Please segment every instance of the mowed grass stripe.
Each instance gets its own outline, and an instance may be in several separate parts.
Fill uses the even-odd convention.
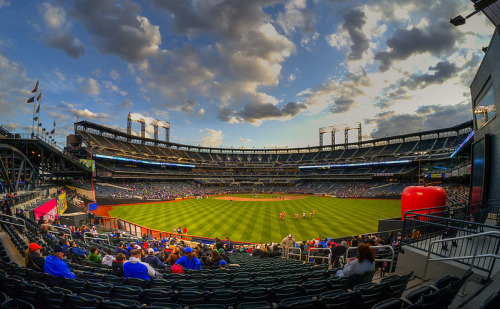
[[[278,242],[291,232],[298,241],[316,238],[320,233],[333,237],[376,232],[379,218],[392,218],[400,216],[400,201],[343,199],[315,197],[310,196],[303,199],[290,200],[259,201],[258,197],[253,201],[235,201],[231,202],[212,198],[205,200],[188,200],[156,204],[143,204],[131,206],[115,207],[109,214],[115,217],[119,216],[123,219],[153,229],[157,229],[171,232],[173,226],[188,226],[188,234],[210,237],[218,236],[222,237],[227,236],[234,240],[254,242]],[[278,214],[284,210],[286,211],[285,220],[281,221]],[[310,220],[309,213],[313,210],[317,211],[315,217]],[[306,211],[306,220],[302,219],[302,211]],[[294,214],[299,211],[299,219],[295,220]],[[261,198],[270,198],[269,195],[261,195]],[[241,195],[241,197],[254,197],[250,195]]]

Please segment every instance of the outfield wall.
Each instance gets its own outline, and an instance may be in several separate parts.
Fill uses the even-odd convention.
[[[147,199],[141,199],[121,198],[101,198],[97,197],[96,200],[98,206],[105,205],[109,205],[132,204],[150,203],[153,202],[166,202],[170,200]]]

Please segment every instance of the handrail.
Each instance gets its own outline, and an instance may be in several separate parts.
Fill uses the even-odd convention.
[[[288,259],[289,259],[290,256],[299,256],[299,260],[302,260],[302,249],[297,247],[298,248],[292,247],[291,247],[286,250],[286,254],[285,258]],[[299,253],[291,253],[292,250],[299,250]]]
[[[321,248],[309,247],[307,251],[307,258],[306,262],[309,262],[311,258],[315,258],[328,259],[328,264],[330,268],[331,264],[331,251],[330,248]],[[317,256],[310,254],[314,251],[327,251],[327,249],[330,253],[328,256]]]
[[[429,246],[428,251],[427,259],[422,278],[422,282],[424,283],[428,267],[428,263],[433,261],[448,260],[472,259],[470,266],[471,272],[476,258],[484,258],[489,257],[500,258],[500,256],[493,254],[486,254],[478,255],[477,252],[479,247],[476,243],[476,247],[472,256],[463,256],[443,258],[435,258],[431,259],[430,256],[432,247],[434,244],[458,240],[467,239],[477,238],[490,235],[495,235],[500,236],[500,231],[490,231],[486,232],[451,238],[436,240],[432,241]],[[465,284],[464,285],[464,291],[465,289]]]
[[[437,209],[441,209],[443,208],[447,209],[440,212],[444,212],[449,211],[449,206],[443,205],[445,206],[438,206],[426,208],[418,209],[414,209],[406,211],[403,216],[405,218],[407,213],[412,213],[422,211]],[[427,215],[425,214],[419,214],[422,215]],[[430,214],[429,212],[428,214]]]
[[[378,248],[376,249],[385,248],[389,248],[391,251],[391,259],[375,259],[375,262],[390,262],[390,266],[389,273],[392,273],[394,260],[395,254],[394,249],[392,246],[388,245],[384,245],[380,246],[370,246],[370,248]],[[356,247],[348,247],[345,253],[346,258],[348,255],[348,251],[351,250],[355,250],[358,248]]]
[[[9,221],[1,220],[0,218],[0,223],[5,223],[7,224],[14,225],[18,226],[23,227],[25,228],[26,227],[20,224],[14,223]]]
[[[16,222],[22,222],[22,224],[17,223],[17,225],[23,226],[24,228],[25,229],[26,229],[26,225],[25,221],[21,218],[20,218],[13,216],[2,214],[0,214],[0,216],[5,217],[12,218],[16,220]],[[13,222],[5,221],[7,223],[11,223]]]
[[[86,233],[84,237],[84,242],[87,243],[87,239],[91,240],[95,240],[106,241],[107,239],[107,242],[110,246],[111,244],[111,243],[108,235],[102,235],[107,237],[106,238],[102,237],[94,236],[88,236],[86,235],[91,233]],[[100,235],[99,233],[98,235]]]

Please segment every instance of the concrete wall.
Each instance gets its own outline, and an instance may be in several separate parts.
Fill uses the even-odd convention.
[[[490,172],[489,199],[500,199],[500,174],[500,86],[500,36],[497,30],[495,32],[482,62],[470,87],[471,91],[472,105],[472,112],[474,108],[474,103],[478,98],[478,96],[485,86],[489,83],[491,78],[495,102],[496,110],[496,116],[486,125],[478,130],[474,122],[475,133],[474,140],[476,141],[482,138],[486,134],[490,134],[491,138],[491,159]]]

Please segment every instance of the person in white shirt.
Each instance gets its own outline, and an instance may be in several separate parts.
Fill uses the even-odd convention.
[[[365,273],[363,272],[374,270],[375,266],[375,251],[371,248],[370,248],[369,244],[360,244],[357,248],[357,258],[350,259],[347,263],[342,270],[337,271],[336,276],[341,277]]]

